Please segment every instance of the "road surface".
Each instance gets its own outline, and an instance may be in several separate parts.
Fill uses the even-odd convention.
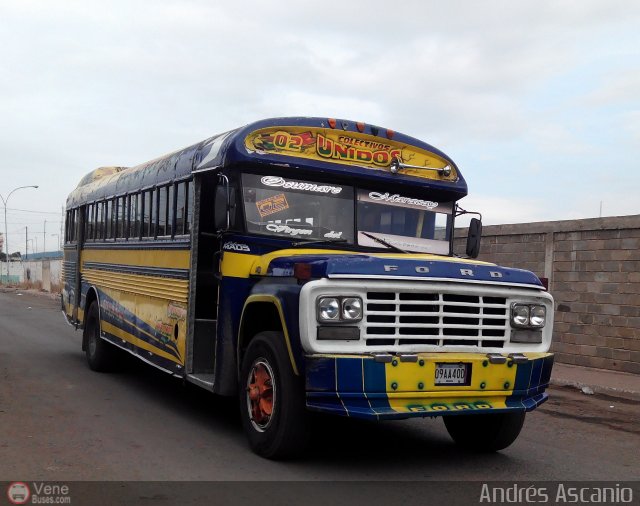
[[[81,332],[67,325],[59,309],[59,301],[48,296],[12,291],[0,292],[0,480],[289,480],[372,480],[635,480],[640,468],[640,407],[635,403],[582,394],[572,390],[552,389],[550,401],[528,416],[521,436],[511,447],[497,454],[477,455],[464,452],[452,443],[440,419],[417,419],[395,422],[373,423],[334,418],[316,420],[317,432],[306,456],[294,462],[273,462],[261,459],[250,452],[242,432],[234,400],[217,397],[168,376],[144,364],[129,359],[118,373],[101,374],[88,370],[81,348]]]

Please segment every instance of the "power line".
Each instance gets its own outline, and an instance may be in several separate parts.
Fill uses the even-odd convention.
[[[6,208],[8,212],[10,211],[23,212],[41,214],[45,214],[60,215],[60,212],[51,212],[43,211],[29,210],[13,208]]]
[[[24,222],[14,221],[10,221],[9,223],[10,227],[12,225],[37,225],[42,224],[42,220],[38,221]],[[47,223],[51,223],[58,224],[63,223],[59,220],[57,221],[51,221],[47,220]]]

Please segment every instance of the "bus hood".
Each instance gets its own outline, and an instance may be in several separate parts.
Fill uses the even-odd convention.
[[[251,274],[256,275],[280,277],[295,276],[296,264],[304,264],[298,267],[298,277],[302,271],[311,278],[358,279],[411,279],[447,281],[456,281],[511,284],[520,286],[529,285],[542,288],[542,284],[536,275],[525,270],[501,267],[494,264],[459,258],[420,254],[356,253],[327,250],[302,251],[294,249],[287,249],[274,252],[258,257],[252,265]]]

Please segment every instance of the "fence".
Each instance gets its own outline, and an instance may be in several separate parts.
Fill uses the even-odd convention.
[[[2,284],[17,285],[42,289],[49,292],[60,292],[61,286],[62,259],[45,259],[41,260],[36,260],[20,262],[9,262],[9,274],[7,280],[7,262],[0,262],[0,279]]]

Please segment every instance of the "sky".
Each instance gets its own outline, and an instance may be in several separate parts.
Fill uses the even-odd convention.
[[[0,194],[5,198],[16,186],[39,185],[12,193],[6,209],[10,251],[25,251],[25,230],[28,226],[29,251],[56,248],[65,198],[87,172],[104,165],[132,166],[255,120],[279,116],[319,116],[364,121],[416,137],[441,149],[456,161],[469,186],[469,195],[459,203],[466,209],[482,212],[485,224],[515,223],[640,214],[640,2],[626,1],[377,1],[195,1],[0,0]]]

